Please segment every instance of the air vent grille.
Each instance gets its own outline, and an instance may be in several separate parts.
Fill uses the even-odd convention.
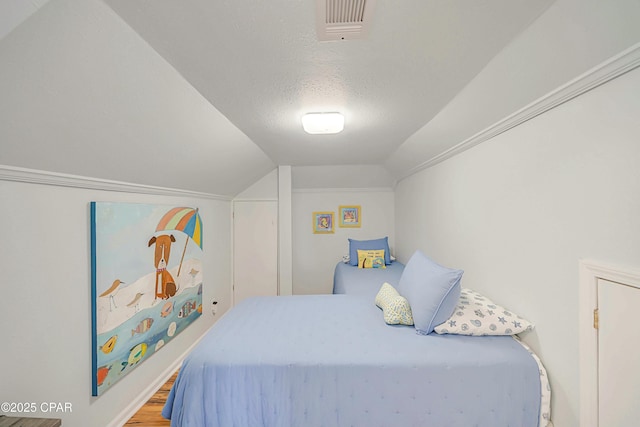
[[[326,0],[326,17],[325,21],[327,24],[363,23],[366,0]]]
[[[368,32],[375,3],[375,0],[317,0],[316,13],[317,33],[320,41],[344,40],[363,38]]]

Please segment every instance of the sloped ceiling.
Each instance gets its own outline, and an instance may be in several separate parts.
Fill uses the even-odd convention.
[[[319,43],[315,29],[316,1],[194,0],[185,3],[172,0],[105,0],[112,8],[207,99],[256,144],[277,164],[298,165],[380,164],[410,136],[428,122],[499,52],[551,4],[553,0],[452,0],[444,1],[420,0],[400,1],[380,0],[376,1],[369,35],[365,39]],[[339,111],[345,115],[345,131],[336,135],[308,135],[303,132],[300,119],[303,114],[315,111]]]
[[[4,0],[0,5],[0,40],[18,26],[50,0],[33,0],[29,1],[21,0]]]
[[[341,167],[343,173],[351,165],[385,167],[389,185],[455,145],[640,40],[640,3],[636,0],[599,1],[595,0],[376,0],[369,34],[362,40],[319,42],[315,33],[315,1],[258,0],[36,0],[29,2],[10,0],[0,3],[0,118],[0,164],[233,196],[279,165],[291,165],[305,176],[314,177],[321,166]],[[314,111],[341,111],[346,117],[345,131],[336,135],[306,135],[301,126],[301,115]],[[351,181],[342,173],[334,175],[347,184]]]
[[[100,0],[52,0],[0,41],[0,164],[154,186],[196,191],[232,197],[276,167],[271,159],[194,88],[111,10]]]

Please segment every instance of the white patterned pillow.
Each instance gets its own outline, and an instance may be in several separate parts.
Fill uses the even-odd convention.
[[[400,296],[396,289],[390,284],[385,282],[381,287],[375,299],[375,304],[383,310],[385,323],[393,325],[397,324],[408,325],[413,325],[414,323],[409,303],[404,297]]]
[[[452,334],[482,336],[487,335],[512,335],[533,329],[533,324],[501,306],[496,304],[486,297],[471,289],[463,288],[457,305],[454,312],[448,320],[435,327],[434,331],[438,334]]]

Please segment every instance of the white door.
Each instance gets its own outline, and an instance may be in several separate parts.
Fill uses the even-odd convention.
[[[278,235],[277,230],[278,216],[278,206],[277,201],[234,201],[234,305],[251,296],[277,295],[278,289],[278,256],[277,251]]]
[[[598,279],[598,411],[599,415],[598,426],[603,427],[636,427],[640,425],[640,328],[638,323],[640,302],[640,289],[635,287]]]

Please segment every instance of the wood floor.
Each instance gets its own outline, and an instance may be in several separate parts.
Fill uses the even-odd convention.
[[[170,421],[162,417],[161,412],[167,397],[177,375],[177,371],[147,402],[123,427],[143,426],[146,427],[170,427]]]

